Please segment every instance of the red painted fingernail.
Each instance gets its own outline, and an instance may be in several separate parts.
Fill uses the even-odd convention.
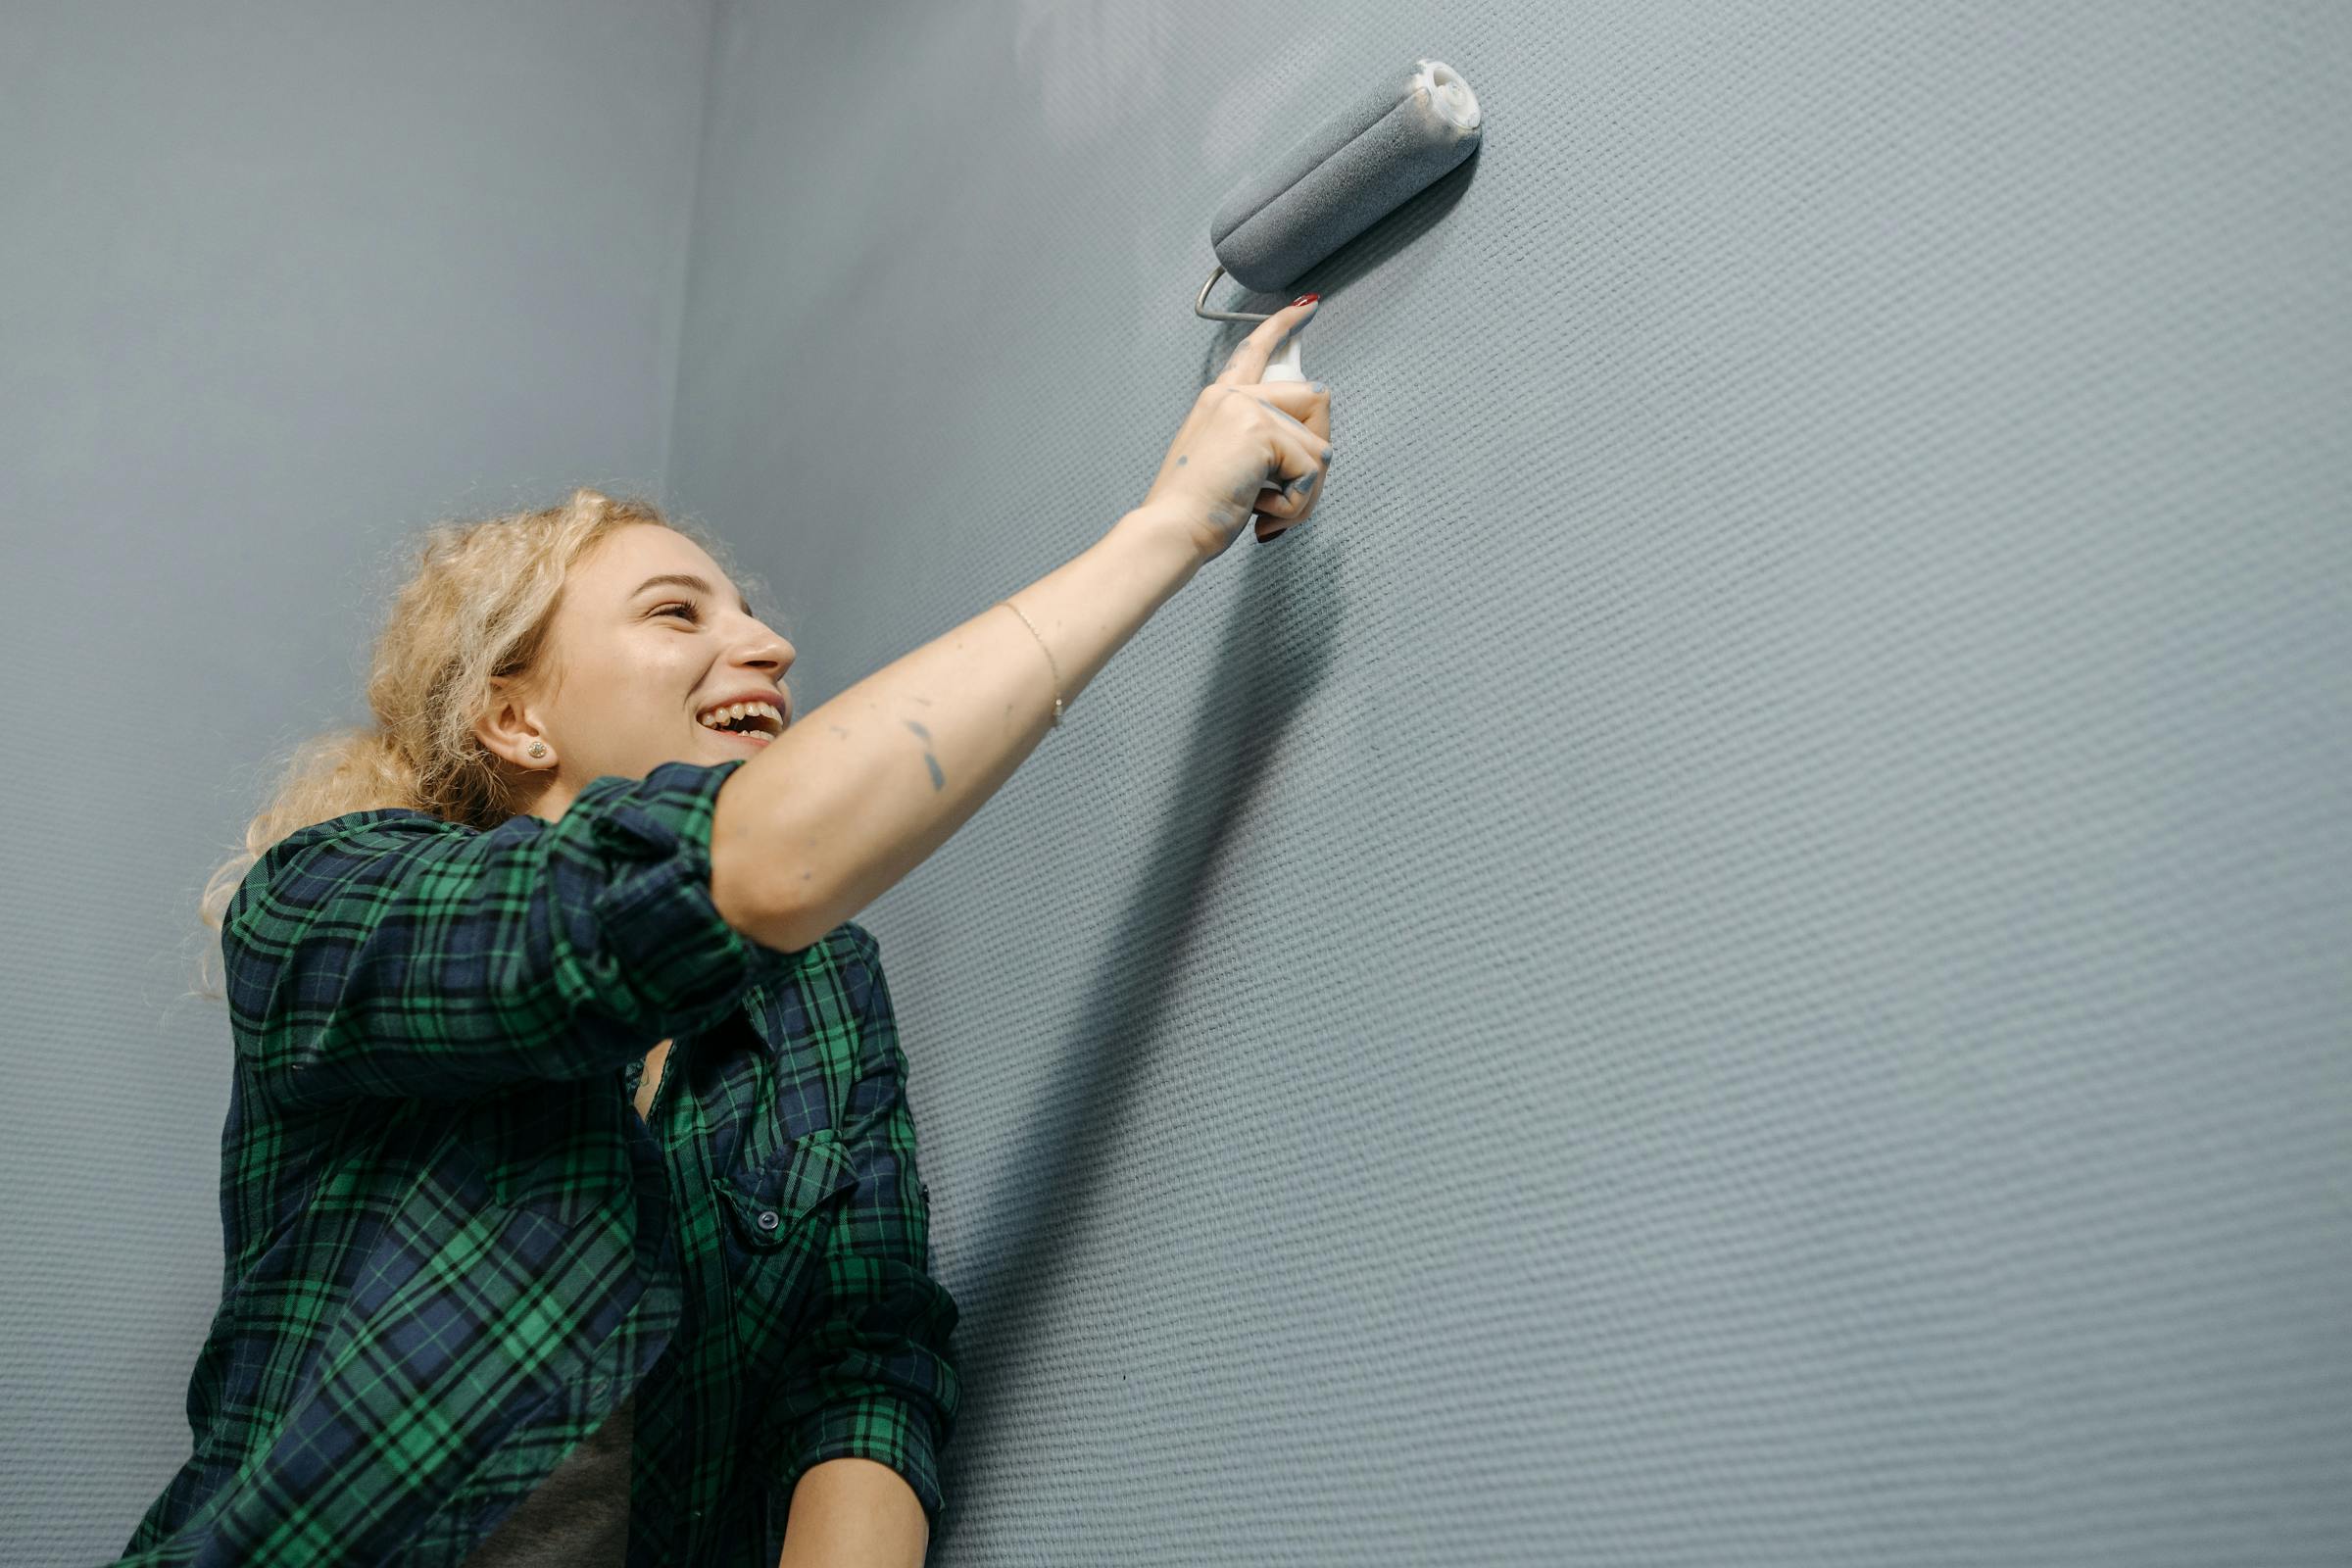
[[[1292,302],[1294,307],[1308,305],[1316,302],[1320,298],[1319,294],[1311,293],[1299,297]]]

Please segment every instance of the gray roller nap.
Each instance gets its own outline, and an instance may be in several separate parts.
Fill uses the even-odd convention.
[[[1236,186],[1218,207],[1209,226],[1212,245],[1225,271],[1249,289],[1274,293],[1471,155],[1481,136],[1481,115],[1476,98],[1460,75],[1442,63],[1424,59],[1380,83],[1298,142],[1267,170]]]

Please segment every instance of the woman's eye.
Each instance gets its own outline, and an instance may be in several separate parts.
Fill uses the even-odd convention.
[[[681,610],[687,612],[688,618],[692,618],[692,606],[681,603],[674,603],[658,608],[655,613],[659,615],[666,612],[671,610]]]

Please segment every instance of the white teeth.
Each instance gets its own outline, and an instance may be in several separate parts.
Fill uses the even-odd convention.
[[[775,705],[764,702],[747,702],[718,707],[698,715],[698,720],[708,727],[722,728],[730,722],[751,713],[762,713],[774,721],[776,731],[780,732],[784,726],[783,714]]]

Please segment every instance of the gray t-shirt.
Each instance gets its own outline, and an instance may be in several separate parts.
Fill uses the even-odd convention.
[[[628,1535],[634,1391],[586,1438],[581,1441],[536,1488],[503,1517],[497,1526],[464,1558],[464,1568],[623,1568]]]

